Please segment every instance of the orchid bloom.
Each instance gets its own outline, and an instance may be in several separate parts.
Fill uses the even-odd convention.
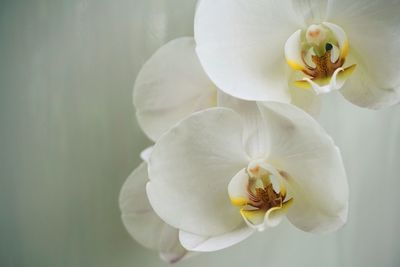
[[[190,37],[183,37],[172,41],[160,48],[144,65],[137,77],[134,88],[134,104],[136,108],[137,119],[143,130],[151,140],[156,141],[158,137],[176,123],[193,112],[216,105],[217,91],[214,85],[205,74],[196,56],[194,40]],[[121,189],[120,198],[120,208],[124,225],[133,238],[145,247],[158,251],[163,260],[172,263],[188,257],[189,253],[181,245],[178,238],[178,230],[165,223],[154,211],[148,201],[144,185],[148,182],[147,165],[147,160],[151,152],[151,147],[141,152],[141,157],[144,161],[132,172]]]
[[[155,145],[149,160],[149,181],[146,188],[150,202],[156,213],[166,222],[179,230],[179,238],[182,246],[191,251],[213,251],[228,247],[245,239],[255,232],[278,225],[285,216],[299,229],[310,232],[327,232],[336,230],[347,221],[348,189],[346,176],[339,150],[334,144],[332,140],[313,118],[303,111],[292,105],[274,102],[259,104],[223,96],[218,98],[220,107],[200,111],[191,115],[177,124],[161,137]]]
[[[400,99],[400,57],[399,53],[400,41],[400,1],[355,0],[350,2],[346,0],[317,1],[283,0],[201,0],[198,5],[195,20],[195,38],[197,45],[197,53],[206,72],[219,88],[229,94],[246,100],[292,102],[293,95],[301,91],[308,91],[311,97],[338,89],[346,99],[358,106],[376,109],[398,103]]]

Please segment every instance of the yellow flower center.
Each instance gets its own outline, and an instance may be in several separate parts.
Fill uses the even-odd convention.
[[[339,44],[331,30],[330,30],[322,25],[311,25],[307,30],[303,42],[301,54],[302,54],[302,59],[306,67],[302,71],[306,74],[312,77],[312,79],[324,79],[332,76],[335,71],[339,68],[342,67],[345,62],[345,57],[341,57],[336,54],[334,48],[338,50],[342,49]],[[311,66],[309,59],[306,58],[306,55],[310,55],[312,61],[314,66]]]
[[[318,93],[328,92],[332,90],[336,90],[342,87],[345,81],[353,71],[356,65],[352,65],[343,69],[349,50],[349,44],[345,33],[342,28],[334,24],[325,22],[317,25],[311,25],[305,30],[300,30],[294,33],[288,40],[285,45],[285,55],[289,66],[296,71],[300,71],[306,75],[302,80],[295,81],[295,86],[305,89],[313,88]]]
[[[246,194],[239,198],[231,198],[232,204],[240,207],[240,213],[248,224],[260,230],[264,230],[266,224],[275,226],[273,217],[277,215],[285,214],[292,203],[293,199],[287,197],[287,192],[285,184],[283,180],[286,175],[284,172],[280,172],[263,160],[251,162],[246,170],[247,180],[245,183],[245,190]]]

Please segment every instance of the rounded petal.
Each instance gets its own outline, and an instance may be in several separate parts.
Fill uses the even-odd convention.
[[[284,48],[286,60],[289,66],[293,69],[299,71],[301,71],[307,68],[303,60],[301,50],[302,52],[301,43],[301,30],[299,29],[289,37],[285,44]]]
[[[282,171],[282,175],[286,180],[293,197],[293,203],[288,212],[288,218],[293,224],[304,231],[317,232],[326,232],[335,230],[346,222],[348,199],[348,184],[340,152],[331,139],[317,122],[305,112],[291,105],[270,102],[259,106],[264,118],[269,124],[271,132],[271,153],[268,159],[273,166]]]
[[[305,87],[298,87],[294,86],[297,81],[301,80],[304,76],[302,72],[296,71],[292,71],[289,77],[289,85],[292,102],[291,103],[315,117],[320,114],[321,106],[321,97],[313,90],[307,81]]]
[[[302,19],[304,23],[303,24],[303,28],[309,25],[321,23],[326,18],[327,14],[327,9],[329,1],[325,0],[302,1],[295,0],[291,0],[292,5],[294,10]]]
[[[189,251],[208,252],[220,250],[234,245],[244,240],[253,234],[254,230],[250,228],[247,225],[243,224],[237,228],[225,234],[211,237],[206,237],[197,235],[183,231],[179,231],[179,238],[182,245]]]
[[[161,218],[171,225],[184,231],[203,236],[213,236],[226,233],[238,227],[242,220],[237,208],[230,203],[227,190],[229,181],[240,170],[246,167],[248,161],[242,145],[242,127],[240,117],[231,110],[223,108],[215,108],[195,113],[179,123],[162,136],[155,146],[149,162],[149,169],[150,181],[147,186],[148,197],[154,209]]]
[[[265,156],[269,149],[268,139],[266,126],[262,118],[257,105],[256,101],[250,101],[242,100],[238,99],[226,94],[221,91],[218,91],[218,106],[230,108],[236,112],[241,116],[243,125],[243,142],[246,151],[250,158],[260,158]]]
[[[397,15],[400,8],[400,1],[386,1],[382,2],[378,1],[370,0],[361,1],[361,0],[349,2],[345,0],[331,1],[328,8],[329,12],[327,20],[338,24],[345,30],[350,42],[350,53],[355,52],[361,60],[365,67],[366,76],[371,78],[377,88],[392,90],[400,87],[400,57],[398,52],[400,45],[400,16]],[[389,106],[394,101],[387,101]],[[360,62],[351,62],[358,64]]]
[[[187,252],[181,245],[178,239],[178,230],[168,225],[159,218],[152,208],[147,198],[145,188],[148,181],[147,168],[147,164],[143,162],[133,171],[124,184],[121,190],[119,198],[119,204],[122,215],[122,220],[124,225],[131,236],[139,243],[147,248],[155,250],[159,252],[163,259],[169,262],[174,262],[185,256]]]
[[[312,90],[306,90],[298,88],[296,88],[292,86],[290,89],[291,96],[292,100],[292,104],[307,112],[308,113],[316,118],[318,114],[319,115],[321,108],[321,98]]]
[[[247,173],[245,168],[240,171],[233,177],[229,183],[228,188],[228,193],[232,204],[236,206],[242,206],[247,204],[248,202],[248,194],[247,189],[248,187],[249,177]]]
[[[119,199],[119,203],[122,215],[122,220],[126,228],[133,238],[138,241],[142,245],[151,249],[157,249],[159,241],[158,234],[163,227],[164,223],[154,212],[147,199],[145,188],[147,181],[148,183],[147,166],[144,162],[136,168],[128,178],[122,187]]]
[[[225,92],[236,97],[247,100],[290,102],[290,95],[288,91],[285,73],[287,69],[284,54],[284,46],[286,41],[292,33],[299,29],[304,23],[302,15],[295,11],[290,1],[258,1],[238,0],[234,1],[228,0],[202,0],[198,6],[195,18],[195,37],[197,45],[196,50],[206,72],[218,87]]]
[[[179,230],[171,227],[166,224],[164,225],[166,226],[160,234],[159,254],[161,259],[169,263],[175,263],[186,258],[190,256],[190,254],[182,245],[179,239]]]
[[[196,111],[215,106],[216,104],[216,88],[203,71],[195,52],[195,44],[193,38],[189,37],[182,37],[168,43],[162,47],[145,63],[136,80],[133,93],[133,97],[137,118],[140,125],[149,138],[155,141],[170,127],[185,117]]]
[[[357,69],[352,76],[348,79],[343,87],[340,91],[345,98],[349,101],[358,106],[373,109],[379,109],[396,104],[400,102],[400,83],[397,87],[385,88],[380,87],[378,83],[370,75],[367,66],[361,62],[360,58],[359,60],[357,60],[361,63],[357,65]]]

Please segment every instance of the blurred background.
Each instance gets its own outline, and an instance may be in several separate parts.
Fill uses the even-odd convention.
[[[192,35],[195,0],[39,0],[25,1],[11,0],[0,3],[0,266],[138,266],[166,266],[154,252],[144,249],[131,239],[121,223],[117,197],[121,186],[128,175],[140,162],[139,152],[150,144],[136,123],[131,97],[133,84],[138,71],[147,58],[161,45],[179,36]],[[198,256],[181,263],[176,266],[322,266],[326,267],[383,266],[400,266],[400,203],[397,198],[400,185],[400,105],[377,112],[357,108],[348,103],[337,93],[324,96],[323,110],[320,121],[341,148],[348,173],[351,190],[349,221],[345,227],[333,234],[318,236],[301,232],[287,223],[269,231],[257,235],[238,245],[222,251]]]

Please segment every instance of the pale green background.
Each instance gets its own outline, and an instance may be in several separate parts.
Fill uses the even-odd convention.
[[[194,0],[27,0],[23,1],[2,1],[0,6],[0,266],[166,266],[154,253],[142,248],[131,239],[121,224],[117,201],[120,188],[126,177],[139,162],[139,152],[150,143],[137,126],[131,101],[132,85],[140,67],[156,48],[175,37],[192,34]],[[321,122],[341,147],[351,186],[350,213],[348,224],[336,234],[319,236],[303,233],[286,223],[273,230],[259,234],[236,246],[223,251],[199,256],[176,266],[294,266],[298,267],[327,266],[400,266],[400,211],[398,198],[400,187],[400,106],[377,112],[360,109],[344,101],[340,95],[334,93],[324,97],[324,106]]]

